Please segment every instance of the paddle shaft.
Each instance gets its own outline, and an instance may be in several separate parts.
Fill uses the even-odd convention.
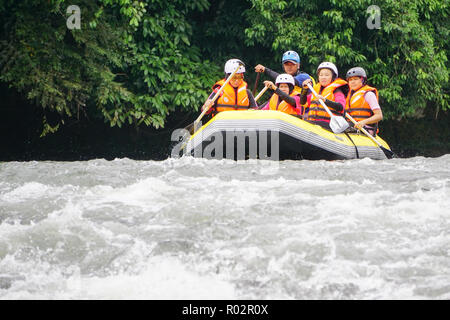
[[[255,102],[263,95],[268,88],[268,87],[265,86],[258,94],[254,99],[255,99]],[[194,127],[194,123],[192,123],[186,127],[185,128],[186,130],[191,131],[193,128]],[[193,132],[190,133],[193,134]]]
[[[265,92],[268,88],[266,85],[258,94],[255,98],[255,101],[257,101]]]
[[[363,128],[361,128],[361,131],[366,134],[369,138],[379,146],[382,147],[382,145],[371,135]],[[329,114],[329,115],[333,117],[334,116],[321,99],[319,99],[322,105],[326,110]],[[307,84],[309,88],[317,98],[318,95],[310,84],[309,83]],[[355,124],[357,123],[348,113],[344,114]]]
[[[265,90],[266,92],[268,88],[266,85],[258,94],[254,99],[255,99],[255,103],[265,92]],[[193,125],[194,131],[195,129],[195,122],[193,123],[187,127],[184,129],[186,129],[191,126]],[[185,142],[182,146],[180,150],[183,150],[184,148],[187,144],[187,142]],[[191,131],[191,128],[187,131]],[[193,134],[193,133],[194,132],[190,133]]]
[[[322,99],[319,99],[319,100],[321,104],[325,109],[330,116],[331,117],[335,117],[326,105]],[[310,84],[311,83],[307,83],[307,85],[313,94],[317,97],[318,97],[318,95],[316,91],[314,89]]]
[[[362,127],[360,130],[361,131],[365,134],[374,142],[379,146],[382,147],[382,145],[370,134]],[[346,113],[346,117],[350,120],[351,120],[356,126],[357,122],[354,118],[349,115],[351,114]]]
[[[217,99],[220,94],[221,94],[225,87],[229,82],[236,72],[238,71],[242,64],[239,64],[238,66],[233,72],[226,80],[212,99],[213,102]],[[196,126],[207,111],[209,110],[210,106],[209,106],[205,108],[204,109],[197,119],[194,122],[194,132],[196,128]]]
[[[212,99],[213,103],[215,101],[222,92],[231,79],[234,75],[239,69],[242,65],[243,64],[239,64],[238,66],[230,75],[219,89]],[[202,118],[206,113],[209,110],[210,106],[209,106],[205,108],[204,109],[197,119],[190,125],[187,128],[192,126],[192,133],[189,129],[191,135],[195,133],[198,124]],[[183,146],[179,149],[182,150],[186,147],[187,143],[187,141],[181,145]],[[187,137],[183,137],[183,141],[185,138]]]
[[[308,87],[319,100],[324,109],[326,110],[330,117],[330,120],[329,125],[331,129],[334,133],[341,133],[345,131],[349,126],[349,124],[345,119],[344,117],[340,116],[333,115],[331,111],[329,109],[324,102],[315,91],[313,87],[308,83]]]
[[[260,78],[261,73],[258,73],[256,77],[256,78],[253,91],[253,93],[252,91],[253,95],[255,95],[257,88],[258,83]]]

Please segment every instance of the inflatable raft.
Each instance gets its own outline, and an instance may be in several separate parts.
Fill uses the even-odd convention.
[[[193,156],[214,159],[221,159],[225,158],[237,160],[252,159],[261,159],[284,160],[289,159],[330,160],[367,158],[376,159],[387,159],[385,152],[372,140],[362,133],[344,133],[336,134],[320,126],[279,111],[261,110],[249,110],[245,111],[231,111],[219,113],[200,128],[190,137],[186,147],[186,152]],[[385,150],[390,150],[389,145],[378,135],[376,139]]]

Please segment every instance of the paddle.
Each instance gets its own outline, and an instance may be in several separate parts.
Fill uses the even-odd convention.
[[[391,150],[387,149],[380,144],[376,139],[363,128],[362,128],[358,130],[362,131],[362,132],[367,136],[374,142],[379,146],[386,156],[389,159],[393,158],[395,155]],[[357,122],[357,121],[352,118],[347,112],[346,114],[347,118],[351,120],[356,126]]]
[[[260,78],[261,73],[257,72],[259,73],[257,74],[255,82],[254,87],[252,94],[255,95],[257,88],[258,83]]]
[[[234,75],[239,69],[243,64],[238,64],[238,67],[233,71],[220,88],[212,99],[211,99],[213,103],[214,103],[216,99],[217,99],[231,79]],[[206,113],[210,108],[210,106],[209,106],[205,108],[204,109],[197,119],[194,121],[193,126],[194,131],[193,132],[195,133],[197,126],[201,119]]]
[[[259,100],[258,99],[265,93],[265,91],[269,88],[265,86],[258,94],[254,99],[255,99],[255,102]],[[194,125],[194,123],[189,124],[187,127],[184,128],[189,131],[191,135],[194,133],[192,129],[193,129]]]
[[[209,108],[205,108],[198,118],[195,121],[184,128],[186,130],[192,135],[197,131],[197,125],[201,118],[202,118]],[[214,102],[220,94],[224,89],[225,85],[231,80],[231,78],[237,71],[241,65],[241,63],[236,70],[230,75],[213,98],[212,101]],[[264,88],[258,95],[255,99],[255,101],[265,92],[266,88]],[[256,86],[255,84],[255,88],[256,90]]]
[[[206,107],[195,121],[189,125],[185,127],[185,130],[189,131],[190,135],[193,135],[197,130],[198,123],[199,123],[201,119],[209,109],[210,107],[211,106],[207,107]],[[238,66],[230,75],[219,89],[212,99],[213,103],[217,99],[231,79],[243,64],[238,63]],[[182,151],[187,144],[187,140],[182,146],[180,149]],[[181,140],[185,140],[186,138],[186,134],[185,134]]]
[[[331,117],[330,122],[330,127],[334,133],[341,133],[346,130],[349,126],[348,122],[346,121],[344,117],[340,116],[337,116],[333,115],[322,99],[319,99],[320,102],[330,116]],[[318,98],[318,94],[310,84],[311,83],[307,83],[307,85],[313,94]]]
[[[255,102],[256,101],[265,93],[265,91],[269,88],[265,86],[258,94],[255,98]]]

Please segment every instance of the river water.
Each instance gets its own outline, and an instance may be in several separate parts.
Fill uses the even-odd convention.
[[[377,161],[367,159],[339,161],[285,161],[281,162],[213,160],[186,158],[157,161],[138,161],[126,159],[67,162],[0,162],[0,299],[450,299],[450,154],[437,158],[420,157]]]

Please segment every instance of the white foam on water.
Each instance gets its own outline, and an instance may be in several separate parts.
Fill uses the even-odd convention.
[[[78,200],[83,202],[85,208],[92,212],[96,210],[109,208],[111,212],[115,212],[115,207],[119,205],[125,206],[130,211],[134,214],[140,215],[145,212],[158,212],[172,204],[176,195],[185,192],[186,189],[173,183],[169,183],[164,179],[153,177],[147,177],[121,187],[116,187],[100,185],[94,186],[85,190],[83,198]]]
[[[421,299],[424,298],[414,294],[415,284],[410,284],[400,283],[387,279],[383,275],[383,271],[376,266],[364,265],[364,262],[357,263],[345,260],[332,260],[325,264],[321,264],[315,268],[310,278],[305,281],[297,284],[308,291],[309,290],[315,299],[347,299],[351,298],[356,299]]]
[[[175,257],[153,257],[147,261],[147,267],[138,273],[120,273],[102,277],[96,276],[82,275],[73,267],[70,275],[64,274],[64,270],[52,269],[47,265],[40,264],[33,274],[28,274],[26,280],[21,279],[14,282],[9,290],[0,290],[0,298],[5,300],[14,299],[97,299],[102,300],[119,299],[149,299],[154,300],[209,299],[237,299],[236,293],[233,285],[213,274],[200,275]]]
[[[411,224],[417,224],[429,221],[443,218],[448,219],[450,218],[450,194],[446,187],[439,189],[432,192],[428,192],[420,190],[406,195],[404,194],[395,195],[392,200],[392,206],[384,209],[388,212],[399,217],[400,218]]]
[[[143,272],[133,275],[123,274],[101,278],[97,277],[86,278],[82,277],[78,289],[73,292],[77,298],[84,299],[172,299],[176,300],[181,299],[236,299],[236,294],[233,285],[213,275],[202,275],[190,270],[177,259],[168,257],[156,257],[148,261],[148,266]],[[73,287],[77,280],[72,279],[70,285]]]
[[[26,200],[35,199],[46,196],[49,191],[50,187],[46,185],[36,182],[27,182],[21,186],[1,195],[0,196],[0,201],[13,202],[18,202]]]
[[[186,157],[161,161],[138,161],[122,159],[64,163],[42,162],[9,164],[0,171],[1,177],[10,177],[14,180],[0,184],[0,204],[6,204],[6,210],[0,210],[0,299],[423,299],[449,299],[450,293],[450,244],[449,233],[450,209],[448,157],[433,159],[416,158],[375,161],[368,159],[345,161],[283,161],[275,171],[270,165],[265,169],[253,161],[208,160]],[[37,205],[40,219],[27,218]],[[52,178],[52,171],[57,172],[58,181],[53,185]]]

